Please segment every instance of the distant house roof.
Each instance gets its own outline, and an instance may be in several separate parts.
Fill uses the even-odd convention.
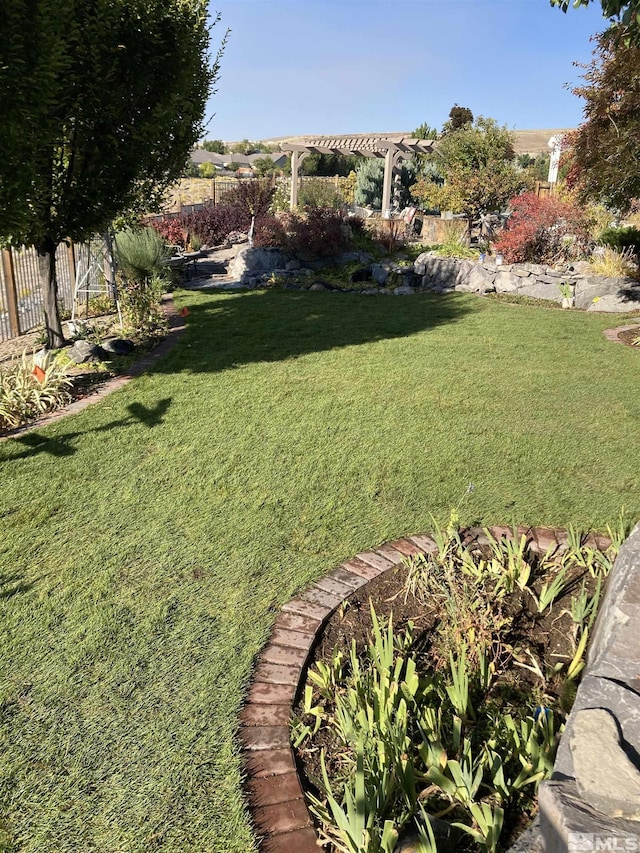
[[[202,149],[192,149],[190,157],[192,162],[197,165],[208,162],[221,167],[226,166],[231,163],[236,163],[241,166],[252,167],[254,162],[259,159],[268,158],[272,160],[276,166],[280,166],[286,161],[287,155],[282,152],[270,153],[259,152],[251,155],[233,154],[226,154],[222,155]]]

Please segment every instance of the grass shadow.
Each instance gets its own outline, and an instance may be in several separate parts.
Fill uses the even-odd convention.
[[[52,436],[33,431],[17,436],[14,440],[16,445],[25,449],[12,456],[12,460],[23,459],[41,453],[45,453],[57,458],[70,456],[76,453],[75,440],[82,436],[91,433],[105,433],[137,423],[142,423],[151,428],[162,424],[166,413],[172,402],[171,398],[163,398],[154,407],[148,407],[138,403],[132,403],[126,407],[129,414],[125,417],[88,430],[70,432],[57,436]]]
[[[187,339],[154,368],[154,372],[169,373],[184,370],[192,372],[215,372],[253,362],[280,361],[313,353],[389,339],[406,337],[462,319],[471,309],[461,295],[368,296],[335,292],[266,291],[215,295],[190,292]]]
[[[22,575],[15,573],[11,574],[0,574],[0,600],[7,600],[19,594],[28,592],[33,588],[34,584],[24,582]]]

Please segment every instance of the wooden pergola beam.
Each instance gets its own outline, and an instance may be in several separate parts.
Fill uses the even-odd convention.
[[[301,137],[280,143],[280,149],[284,152],[291,153],[291,191],[290,202],[292,210],[297,204],[298,168],[301,161],[309,154],[331,154],[385,159],[385,167],[382,205],[383,215],[389,212],[394,169],[399,160],[409,158],[416,154],[427,154],[433,152],[434,140],[421,140],[407,136],[390,134],[385,136],[381,135],[319,137]]]

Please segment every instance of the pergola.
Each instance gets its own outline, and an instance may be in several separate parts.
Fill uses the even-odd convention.
[[[401,134],[373,135],[360,136],[344,135],[329,137],[298,137],[279,144],[282,151],[291,153],[291,187],[290,204],[291,210],[297,206],[298,184],[298,168],[303,159],[311,153],[354,155],[384,159],[384,177],[382,203],[383,216],[389,214],[391,202],[391,195],[394,172],[401,159],[408,159],[417,154],[427,154],[433,152],[433,141],[418,139]]]

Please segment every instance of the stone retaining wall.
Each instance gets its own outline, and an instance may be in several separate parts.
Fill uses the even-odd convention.
[[[629,278],[605,278],[590,274],[589,265],[584,262],[578,262],[565,271],[537,264],[511,264],[497,265],[493,262],[481,262],[437,257],[428,252],[418,257],[413,266],[413,274],[421,276],[420,285],[424,289],[440,291],[452,288],[457,291],[481,293],[494,292],[510,293],[558,302],[563,301],[559,286],[565,283],[571,286],[576,307],[592,311],[623,312],[640,309],[640,283]]]
[[[570,284],[574,307],[591,311],[608,312],[627,312],[640,309],[640,282],[626,278],[605,278],[592,275],[587,262],[578,262],[564,271],[537,264],[496,265],[494,261],[489,262],[452,258],[442,258],[431,252],[422,253],[414,263],[388,260],[373,264],[370,256],[358,251],[345,253],[334,260],[336,264],[354,262],[362,264],[362,268],[352,275],[352,281],[360,285],[355,292],[365,295],[410,295],[418,291],[445,293],[456,291],[483,294],[493,292],[514,294],[557,302],[563,299],[559,285]],[[314,278],[314,270],[323,265],[317,262],[304,264],[299,260],[286,255],[277,248],[241,248],[228,270],[233,280],[227,289],[250,289],[263,286],[272,274],[289,283],[284,286],[294,289],[326,290],[332,288]],[[362,282],[369,282],[370,286],[362,288]]]

